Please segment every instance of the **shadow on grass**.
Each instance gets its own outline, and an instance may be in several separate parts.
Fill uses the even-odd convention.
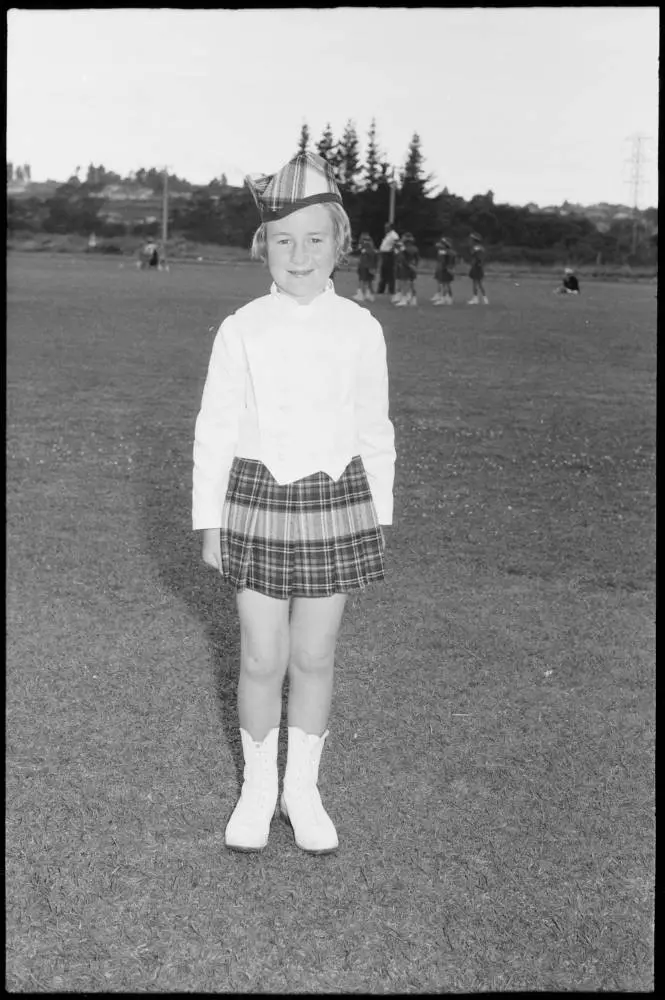
[[[219,712],[224,734],[229,746],[240,782],[242,778],[243,760],[237,718],[236,695],[240,648],[240,640],[234,592],[222,578],[201,561],[200,534],[191,529],[191,449],[173,429],[173,422],[163,413],[163,422],[152,408],[142,416],[142,425],[145,430],[138,459],[141,465],[137,488],[142,532],[145,550],[155,565],[160,582],[203,625],[210,650]]]

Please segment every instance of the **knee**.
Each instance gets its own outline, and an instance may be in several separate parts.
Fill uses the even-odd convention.
[[[292,643],[289,662],[290,671],[315,676],[322,676],[332,672],[334,660],[334,648],[320,647],[316,648],[296,643]]]
[[[274,636],[270,643],[258,642],[247,636],[241,636],[241,671],[245,678],[253,682],[268,685],[282,681],[287,667],[288,659],[288,636]]]
[[[241,656],[241,672],[245,679],[257,684],[270,685],[280,683],[283,679],[287,663],[286,658],[282,659],[273,653],[266,654],[245,650]]]

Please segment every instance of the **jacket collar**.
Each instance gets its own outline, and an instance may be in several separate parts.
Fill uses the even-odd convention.
[[[329,278],[326,286],[322,292],[318,295],[309,303],[305,305],[299,304],[296,299],[281,291],[274,281],[271,285],[270,290],[271,297],[278,303],[281,308],[288,309],[294,312],[298,315],[305,315],[317,310],[329,302],[336,294],[333,281]]]

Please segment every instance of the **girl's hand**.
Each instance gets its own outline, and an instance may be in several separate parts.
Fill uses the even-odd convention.
[[[203,534],[202,549],[202,556],[204,563],[221,573],[222,567],[220,537],[220,528],[204,529],[202,533]]]

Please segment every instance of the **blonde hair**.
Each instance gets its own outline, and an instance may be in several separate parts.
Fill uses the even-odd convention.
[[[323,202],[322,207],[326,209],[332,220],[334,237],[336,248],[336,266],[343,262],[348,254],[351,246],[351,226],[349,218],[345,210],[341,204],[334,202]],[[254,233],[250,249],[251,258],[256,260],[267,261],[266,230],[267,223],[261,223]]]

